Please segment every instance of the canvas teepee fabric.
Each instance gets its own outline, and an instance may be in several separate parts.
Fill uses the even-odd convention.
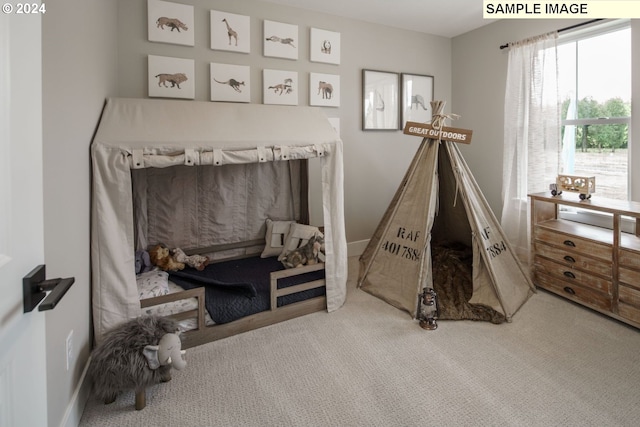
[[[360,259],[359,288],[417,317],[419,295],[424,288],[433,288],[431,249],[435,242],[456,242],[471,247],[473,252],[472,275],[473,295],[469,303],[491,307],[510,321],[513,315],[535,291],[527,273],[516,258],[500,226],[471,173],[455,142],[424,138],[395,195]],[[434,103],[433,112],[442,111],[443,104]]]

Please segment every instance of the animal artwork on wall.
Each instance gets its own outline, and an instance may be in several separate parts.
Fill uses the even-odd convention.
[[[310,105],[315,106],[340,107],[340,75],[314,73],[310,73],[310,81],[309,85],[310,93],[309,97],[310,101]]]
[[[194,46],[194,6],[158,0],[148,0],[147,4],[148,16],[148,37],[149,41],[175,44],[191,46]]]
[[[298,73],[294,71],[270,70],[263,70],[263,100],[264,104],[294,105],[298,105]]]
[[[407,121],[426,123],[431,122],[432,112],[430,103],[433,101],[434,85],[434,78],[433,76],[402,73],[402,102],[401,106],[402,118],[402,128]]]
[[[244,102],[250,102],[250,67],[246,66],[214,63],[210,63],[211,101]]]
[[[211,49],[229,51],[243,53],[250,53],[250,17],[216,10],[210,10],[211,38]]]
[[[195,95],[194,74],[194,60],[148,55],[148,79],[149,97],[155,97],[176,98],[193,99]]]
[[[263,29],[264,41],[264,56],[298,60],[298,25],[288,24],[265,20]]]
[[[313,62],[319,62],[340,65],[340,33],[315,28],[311,28],[310,33],[310,60]]]

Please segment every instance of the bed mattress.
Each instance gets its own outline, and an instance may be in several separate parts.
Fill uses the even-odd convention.
[[[190,289],[205,286],[205,306],[212,320],[217,324],[227,323],[244,317],[270,309],[270,273],[284,269],[283,265],[274,257],[263,258],[257,257],[252,257],[211,264],[201,271],[190,268],[177,272],[170,273],[170,280],[185,289]],[[279,307],[312,298],[325,295],[325,287],[320,287],[283,296],[277,298],[277,306]],[[325,274],[324,269],[291,277],[283,278],[278,281],[278,288],[283,288],[315,280],[323,279]]]

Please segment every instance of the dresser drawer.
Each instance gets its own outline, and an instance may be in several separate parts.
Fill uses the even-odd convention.
[[[590,307],[605,311],[611,311],[611,298],[607,295],[592,289],[584,288],[579,285],[556,278],[540,272],[536,272],[535,277],[535,282],[537,286],[546,289],[570,299]]]
[[[621,285],[618,289],[619,289],[619,296],[618,298],[620,302],[633,305],[640,307],[640,290],[633,288]]]
[[[535,271],[555,277],[569,283],[578,285],[582,287],[589,288],[611,295],[612,281],[567,266],[536,255],[534,262]]]
[[[619,278],[618,276],[619,281],[632,285],[640,286],[640,272],[638,271],[622,267],[619,267]]]
[[[619,308],[619,316],[637,323],[640,323],[640,308],[633,306],[621,303],[618,308]]]
[[[640,252],[634,251],[627,249],[621,248],[619,251],[619,265],[622,266],[640,269]]]
[[[599,274],[606,277],[611,277],[612,273],[612,263],[610,262],[594,259],[575,252],[568,251],[563,248],[551,246],[539,242],[535,242],[534,245],[536,255],[543,256],[571,268],[578,268],[587,272]]]
[[[612,246],[604,243],[596,242],[578,237],[557,232],[537,225],[534,229],[534,239],[541,241],[547,244],[563,248],[570,251],[610,261],[612,260]]]

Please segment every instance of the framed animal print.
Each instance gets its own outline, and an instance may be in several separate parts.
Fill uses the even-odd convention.
[[[298,60],[298,48],[299,44],[298,33],[298,26],[296,25],[265,20],[263,30],[264,56]]]
[[[310,33],[310,60],[313,62],[319,62],[340,65],[340,33],[315,28],[311,28]]]
[[[370,70],[363,70],[363,130],[398,130],[400,122],[399,99],[400,81],[400,77],[399,73]]]
[[[265,69],[263,72],[263,104],[294,105],[298,105],[298,72],[293,71],[273,70]]]
[[[176,44],[190,46],[194,46],[194,6],[158,0],[148,0],[147,6],[148,14],[148,41]]]
[[[210,63],[210,69],[211,101],[246,102],[250,102],[250,66],[233,65],[216,63]]]
[[[315,106],[340,107],[340,76],[332,74],[310,73],[309,86],[310,93],[309,98],[310,105]]]
[[[430,123],[432,119],[432,108],[430,102],[433,101],[434,87],[434,76],[402,73],[402,129],[407,121],[411,121],[425,123]]]
[[[194,99],[195,95],[195,69],[194,60],[148,55],[148,83],[149,97],[179,98],[188,99]]]
[[[244,53],[250,53],[250,17],[216,10],[210,10],[211,39],[211,49]]]

